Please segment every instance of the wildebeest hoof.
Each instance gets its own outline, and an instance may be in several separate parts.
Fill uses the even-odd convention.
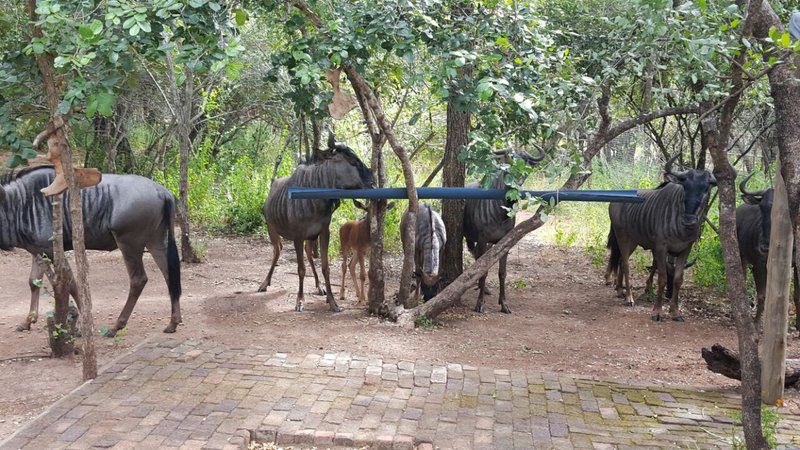
[[[295,308],[296,313],[297,312],[302,312],[304,311],[304,307],[301,305],[297,306]]]
[[[104,336],[108,338],[112,338],[116,336],[118,331],[116,328],[110,328],[105,332]]]
[[[672,318],[672,320],[676,322],[685,322],[685,320],[683,316],[677,316]]]
[[[326,290],[324,288],[320,287],[318,289],[318,295],[323,296],[327,295]]]
[[[507,305],[501,305],[501,312],[505,314],[511,314],[511,310],[509,309]]]
[[[165,333],[175,333],[177,329],[177,324],[173,323],[171,323],[162,331]]]
[[[484,313],[484,306],[482,305],[477,305],[474,309],[475,312],[478,313]]]
[[[332,306],[330,309],[330,311],[335,313],[343,311],[342,310],[340,307],[336,306]]]
[[[266,287],[259,287],[256,292],[259,293],[266,292]]]
[[[658,322],[661,322],[665,320],[664,318],[657,314],[651,316],[651,320]]]

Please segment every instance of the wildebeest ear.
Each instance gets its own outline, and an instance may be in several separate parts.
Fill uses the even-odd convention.
[[[763,197],[760,195],[751,194],[747,193],[749,194],[743,194],[742,197],[745,203],[751,205],[759,205]]]
[[[355,206],[359,209],[366,211],[367,211],[367,207],[357,199],[353,199],[353,202]]]
[[[329,131],[329,133],[327,141],[327,145],[330,150],[334,150],[335,148],[336,140],[335,142],[335,137],[333,131]]]

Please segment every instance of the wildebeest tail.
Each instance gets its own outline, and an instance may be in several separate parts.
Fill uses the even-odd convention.
[[[166,257],[167,255],[168,278],[167,283],[171,299],[175,300],[179,298],[182,292],[181,283],[180,264],[180,260],[174,234],[174,224],[173,220],[174,198],[170,196],[164,200],[163,218],[163,222],[166,226],[168,231],[167,247]]]
[[[609,232],[607,246],[611,251],[608,267],[610,271],[615,272],[619,271],[619,266],[621,257],[621,253],[615,235],[613,228],[611,228]]]

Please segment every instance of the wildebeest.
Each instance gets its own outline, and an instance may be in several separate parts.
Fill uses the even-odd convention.
[[[263,209],[273,250],[272,262],[266,278],[258,290],[262,293],[271,283],[271,278],[282,249],[281,236],[293,241],[297,258],[299,285],[295,311],[303,311],[303,285],[305,274],[305,267],[303,259],[303,243],[319,238],[323,277],[325,282],[325,292],[331,311],[340,311],[331,290],[329,274],[328,249],[330,234],[330,221],[333,213],[339,204],[339,200],[311,199],[288,199],[288,187],[306,187],[346,189],[355,188],[369,188],[373,186],[373,176],[371,171],[358,157],[352,149],[341,143],[336,143],[332,132],[328,140],[328,151],[319,151],[319,157],[311,163],[300,165],[291,176],[280,178],[274,181],[271,187]],[[310,244],[307,248],[307,253],[313,267]]]
[[[677,173],[670,171],[675,158],[671,158],[665,167],[667,181],[655,189],[638,191],[638,195],[644,199],[644,203],[610,203],[609,208],[611,223],[608,243],[611,253],[606,273],[607,283],[611,274],[616,274],[617,289],[623,291],[629,306],[634,306],[630,280],[629,257],[638,245],[653,252],[658,278],[658,288],[652,318],[657,321],[664,320],[661,313],[664,291],[667,281],[667,256],[675,257],[674,291],[670,301],[670,315],[674,321],[683,321],[679,306],[679,292],[683,278],[683,273],[688,255],[693,245],[700,237],[701,227],[706,215],[711,187],[716,186],[716,178],[706,170],[691,169]]]
[[[130,286],[126,303],[116,323],[105,335],[112,336],[125,327],[136,303],[148,280],[143,263],[143,250],[148,249],[166,280],[171,302],[170,324],[164,330],[165,334],[174,332],[181,321],[180,300],[181,293],[180,262],[173,234],[173,212],[175,208],[175,198],[168,190],[149,179],[140,176],[104,174],[100,184],[82,190],[86,249],[110,251],[120,248],[129,276]],[[53,258],[52,240],[52,206],[39,190],[50,184],[54,177],[54,170],[50,165],[21,170],[0,188],[0,249],[22,248],[35,256],[31,274],[31,314],[19,328],[28,329],[37,317],[39,290],[33,280],[41,278],[43,274],[35,259],[40,254]],[[63,196],[65,249],[72,249],[72,226],[67,209],[68,195]],[[74,284],[70,291],[76,292]]]
[[[771,223],[771,216],[774,194],[774,189],[771,188],[753,192],[747,190],[746,185],[753,174],[749,174],[739,185],[745,203],[736,209],[737,236],[743,268],[746,274],[747,267],[751,267],[756,289],[756,322],[758,323],[763,312],[766,293],[767,271],[767,262],[770,243]],[[793,271],[794,283],[793,297],[797,318],[800,319],[800,292],[798,285],[798,275],[796,266]],[[795,323],[797,328],[800,332],[800,320]]]
[[[463,233],[468,249],[475,259],[483,255],[491,245],[495,244],[513,229],[515,225],[515,217],[509,217],[507,208],[513,207],[513,202],[507,199],[499,200],[489,200],[467,199],[465,202],[463,228]],[[503,313],[511,313],[505,302],[505,283],[507,259],[506,253],[499,260],[498,274],[500,287],[499,302]],[[510,153],[506,152],[496,152],[496,155],[506,157],[515,155],[521,159],[529,166],[533,167],[544,159],[544,153],[534,158],[522,150]],[[484,296],[486,292],[485,284],[487,274],[480,278],[478,287],[479,295],[475,310],[481,314],[484,310]],[[494,189],[507,189],[505,178],[509,174],[505,171],[500,171],[492,180],[490,187]],[[478,182],[467,184],[467,187],[474,188],[480,187]]]
[[[434,297],[438,290],[440,262],[446,239],[445,227],[440,215],[427,203],[420,203],[418,212],[416,216],[416,226],[414,250],[415,262],[415,303],[418,303],[420,288],[422,291],[424,300],[428,300]],[[407,243],[405,231],[409,228],[407,212],[401,218],[401,239],[405,248]]]

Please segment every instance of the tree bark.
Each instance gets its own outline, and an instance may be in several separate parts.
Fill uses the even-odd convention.
[[[383,316],[387,316],[392,308],[387,304],[385,296],[384,239],[385,227],[384,223],[387,204],[386,200],[374,200],[369,203],[369,229],[371,245],[370,249],[368,301],[368,309],[371,314]],[[356,97],[364,119],[365,125],[370,136],[372,145],[371,162],[372,171],[375,176],[378,187],[383,187],[386,183],[386,177],[382,155],[382,150],[385,140],[383,135],[375,122],[373,113],[369,107],[363,93],[356,92]]]
[[[742,364],[742,383],[741,387],[742,401],[743,427],[747,448],[752,449],[769,448],[761,429],[761,366],[758,353],[758,337],[756,327],[750,313],[750,307],[746,291],[745,278],[738,246],[735,212],[736,206],[736,171],[727,158],[734,113],[743,89],[743,75],[740,68],[747,51],[743,46],[737,58],[738,64],[731,64],[731,93],[723,103],[719,114],[713,109],[704,111],[701,116],[701,124],[709,152],[712,158],[717,185],[719,201],[719,233],[728,286],[728,297],[733,307],[733,314],[736,325],[739,350]],[[753,14],[749,11],[742,27],[743,37],[748,35]]]
[[[771,213],[771,229],[767,268],[767,282],[764,315],[763,337],[761,342],[762,368],[761,378],[762,382],[762,399],[765,404],[774,405],[783,397],[784,375],[787,341],[789,295],[792,273],[792,254],[794,243],[791,221],[788,216],[788,203],[785,185],[780,171],[777,171],[774,186],[774,201]]]
[[[465,163],[459,160],[458,156],[461,151],[468,143],[468,137],[470,122],[470,114],[468,110],[458,111],[453,99],[449,99],[447,106],[447,134],[443,162],[442,183],[444,187],[465,187]],[[442,200],[442,219],[445,226],[447,236],[444,251],[442,282],[445,287],[455,280],[463,271],[463,221],[465,200],[461,199],[453,200]]]
[[[179,88],[174,72],[174,63],[171,52],[167,52],[166,58],[168,67],[167,71],[173,98],[174,111],[179,148],[179,192],[177,214],[181,232],[181,252],[183,261],[189,263],[197,263],[202,262],[191,243],[191,225],[189,215],[188,193],[189,185],[188,176],[189,160],[192,144],[191,140],[194,90],[194,76],[189,68],[183,70],[186,78],[182,94]]]
[[[67,136],[67,128],[63,118],[58,112],[58,105],[61,99],[61,88],[55,74],[52,55],[47,53],[35,56],[40,73],[51,118],[50,126],[56,129],[47,137],[48,155],[52,162],[60,164],[69,188],[70,196],[72,231],[72,240],[78,273],[77,288],[77,301],[83,314],[81,322],[84,336],[83,347],[84,352],[83,369],[84,380],[96,377],[97,369],[93,340],[92,309],[88,280],[88,264],[85,252],[82,209],[82,199],[73,168],[73,159]],[[70,314],[69,299],[73,277],[64,250],[63,204],[64,197],[59,193],[53,198],[53,248],[55,312],[52,320],[48,320],[48,324],[51,347],[56,356],[65,356],[72,353],[75,339],[75,314]],[[39,38],[44,34],[35,24],[38,19],[35,12],[36,0],[28,0],[28,10],[32,23],[32,36]]]
[[[719,344],[714,344],[711,349],[703,348],[701,354],[707,365],[707,368],[711,371],[732,379],[741,380],[741,364],[739,356],[734,352]],[[800,359],[790,359],[786,361],[784,376],[784,387],[788,388],[797,384],[800,379]]]
[[[416,217],[418,210],[418,198],[415,185],[413,171],[407,153],[394,134],[392,126],[369,85],[355,69],[345,65],[344,70],[356,93],[364,98],[374,116],[377,126],[401,162],[408,198],[408,209],[405,213],[408,226],[405,232],[404,256],[397,302],[405,306],[409,304],[412,273],[414,269],[414,248],[416,225]]]
[[[777,140],[781,163],[781,170],[786,186],[790,214],[796,235],[800,227],[800,107],[800,84],[797,80],[800,76],[800,69],[796,68],[800,60],[800,56],[785,53],[770,42],[764,41],[766,51],[764,55],[765,60],[773,56],[781,58],[794,58],[793,62],[775,65],[768,73],[772,97],[775,109]],[[785,28],[767,0],[752,0],[749,9],[753,26],[753,36],[762,39],[768,37],[770,28],[774,27],[782,34]]]

